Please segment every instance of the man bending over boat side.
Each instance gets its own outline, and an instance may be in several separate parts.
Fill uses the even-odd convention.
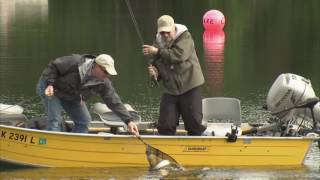
[[[158,27],[155,41],[153,45],[144,45],[142,50],[144,55],[150,56],[153,64],[148,67],[149,75],[158,81],[162,80],[165,91],[162,97],[160,105],[160,115],[157,128],[159,133],[163,135],[174,135],[176,132],[176,128],[179,124],[179,118],[181,114],[186,129],[189,135],[201,135],[206,128],[206,127],[202,125],[202,103],[201,86],[204,82],[204,78],[202,72],[198,59],[192,37],[186,26],[174,23],[174,19],[168,15],[164,15],[157,19],[157,27]]]
[[[138,127],[136,125],[132,120],[131,116],[123,104],[120,98],[116,92],[109,78],[112,75],[117,75],[114,65],[114,61],[112,57],[106,54],[102,54],[97,57],[90,55],[84,55],[72,54],[74,55],[59,57],[48,64],[47,68],[43,71],[37,86],[37,93],[41,98],[47,113],[47,130],[52,131],[62,131],[62,125],[63,121],[62,112],[64,110],[68,114],[75,124],[72,132],[81,133],[88,133],[88,125],[91,120],[91,116],[85,102],[88,98],[94,95],[100,95],[106,105],[128,125],[128,131],[136,135],[139,135]]]

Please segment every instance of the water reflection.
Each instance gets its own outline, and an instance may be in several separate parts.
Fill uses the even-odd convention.
[[[228,96],[234,96],[241,99],[243,116],[249,120],[266,119],[263,111],[258,109],[264,102],[266,93],[275,77],[284,72],[294,72],[310,78],[314,84],[315,91],[319,93],[320,83],[318,70],[320,66],[319,55],[319,22],[319,1],[315,0],[307,1],[264,1],[260,3],[253,1],[200,1],[196,0],[186,1],[182,4],[177,1],[161,1],[135,0],[132,4],[136,17],[146,41],[152,41],[154,30],[154,18],[161,14],[166,13],[174,15],[179,21],[189,23],[196,41],[199,35],[203,35],[203,45],[208,73],[206,85],[210,91],[209,96],[213,94],[219,96],[224,93]],[[134,108],[140,112],[144,120],[157,120],[160,89],[150,89],[145,86],[147,80],[145,64],[138,45],[137,37],[124,1],[93,1],[85,0],[81,1],[33,0],[0,0],[0,103],[16,104],[35,95],[34,90],[39,74],[51,58],[72,53],[97,53],[105,51],[115,56],[120,73],[115,82],[120,94],[127,103],[132,104]],[[49,169],[45,168],[20,171],[10,171],[0,173],[0,179],[4,177],[8,179],[83,179],[129,179],[133,177],[137,179],[155,179],[163,176],[150,174],[146,169],[129,168],[109,169],[85,169],[69,170]],[[245,175],[247,169],[219,168],[211,168],[204,170],[187,171],[177,176],[183,178],[216,179],[215,176],[224,179],[240,179],[243,171],[243,179],[267,179],[273,179],[277,176],[287,179],[316,179],[320,177],[319,173],[320,155],[318,148],[311,148],[311,155],[306,158],[307,166],[313,169],[297,171],[272,169],[250,170],[249,177]],[[225,45],[225,35],[223,31],[217,32],[213,31],[203,32],[199,23],[202,13],[207,8],[222,8],[229,18],[227,32],[229,42]],[[41,116],[40,103],[36,100],[23,105],[29,116]],[[228,64],[229,57],[238,60]]]
[[[182,171],[165,171],[161,170],[157,171],[150,171],[146,168],[129,167],[125,168],[27,168],[13,169],[0,172],[0,177],[3,179],[139,179],[143,180],[156,179],[250,179],[251,180],[262,179],[319,179],[320,175],[319,162],[319,149],[316,144],[312,144],[311,151],[307,156],[306,165],[290,166],[268,166],[254,167],[250,166],[238,167],[186,167],[186,170]]]
[[[12,19],[15,13],[15,10],[14,1],[10,1],[2,0],[0,2],[0,46],[1,58],[7,56],[8,45],[8,41],[9,37],[8,34],[11,22],[12,22]],[[2,80],[3,74],[5,66],[1,63],[0,70],[0,76],[2,82]]]
[[[1,62],[0,71],[0,78],[1,86],[0,90],[1,94],[7,94],[8,91],[11,94],[22,90],[15,87],[28,87],[29,84],[34,83],[31,79],[38,75],[33,71],[36,66],[32,63],[38,60],[40,54],[47,52],[46,50],[42,50],[48,42],[43,33],[41,34],[42,31],[47,31],[46,25],[48,24],[48,0],[0,0],[0,64]],[[31,72],[26,77],[26,68]],[[34,92],[34,88],[28,91]]]
[[[214,96],[220,96],[223,94],[224,84],[224,54],[225,38],[225,34],[223,30],[218,29],[216,30],[208,30],[204,31],[203,36],[203,44],[205,56],[205,58],[207,65],[207,82],[208,86],[210,89],[210,94]]]
[[[26,25],[27,20],[34,22],[39,20],[43,22],[43,21],[46,22],[48,17],[48,0],[0,0],[0,23],[1,37],[7,38],[5,39],[7,40],[8,40],[9,36],[7,34],[16,27],[15,23],[20,21],[25,23]],[[2,40],[6,40],[1,38],[1,43],[5,42],[6,43],[9,41],[4,41]],[[3,36],[3,35],[7,35],[8,36]]]

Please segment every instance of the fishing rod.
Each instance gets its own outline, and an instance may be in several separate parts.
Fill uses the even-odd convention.
[[[146,153],[148,154],[147,157],[150,158],[150,154],[152,154],[156,157],[167,160],[170,162],[171,162],[179,167],[182,167],[176,160],[169,155],[154,147],[144,141],[141,137],[141,136],[134,135],[137,139],[143,143],[147,148],[147,149]],[[133,23],[136,31],[138,35],[141,45],[144,45],[144,41],[141,34],[139,27],[137,22],[130,4],[129,0],[125,0],[126,4],[128,9]],[[153,77],[151,82],[152,82],[151,86],[153,87],[159,84],[155,76]],[[152,167],[156,167],[156,165],[155,164],[151,164],[150,160],[149,162]],[[150,65],[151,65],[150,61],[149,64]]]
[[[126,4],[128,9],[134,26],[137,34],[140,41],[141,46],[145,45],[144,44],[144,41],[142,36],[137,22],[130,4],[129,0],[125,0]],[[160,84],[158,82],[157,79],[157,78],[158,77],[154,76],[150,79],[152,80],[151,82],[151,84],[152,82],[151,87],[154,87]],[[149,66],[153,65],[151,64],[153,63],[149,62]]]
[[[136,31],[138,35],[141,45],[144,45],[144,41],[141,34],[139,27],[134,15],[133,11],[131,7],[131,5],[129,1],[130,0],[125,0],[127,6],[131,17],[133,23]]]

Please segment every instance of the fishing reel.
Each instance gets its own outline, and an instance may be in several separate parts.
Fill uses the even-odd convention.
[[[226,133],[227,138],[227,142],[236,142],[237,138],[238,131],[238,127],[233,125],[231,127],[231,132]]]
[[[159,86],[159,82],[153,77],[151,77],[149,82],[149,86],[152,88]]]

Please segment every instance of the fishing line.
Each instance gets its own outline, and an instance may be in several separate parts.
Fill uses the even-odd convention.
[[[132,20],[136,31],[138,35],[141,45],[144,45],[144,41],[141,34],[139,27],[134,15],[133,11],[131,7],[131,5],[129,1],[130,0],[125,0],[127,6]]]
[[[134,14],[130,4],[129,0],[125,0],[126,4],[128,9],[133,23],[139,39],[140,41],[141,46],[144,45],[144,41],[140,30]],[[152,87],[158,86],[159,84],[157,80],[157,77],[153,76],[155,77],[150,78],[152,79],[150,85]],[[149,62],[149,66],[150,65],[153,63]]]

